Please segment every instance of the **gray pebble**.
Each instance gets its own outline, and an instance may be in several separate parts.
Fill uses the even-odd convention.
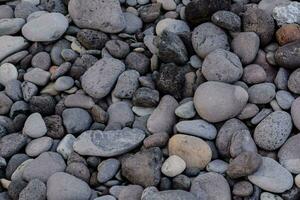
[[[116,159],[110,158],[112,159],[108,159],[101,162],[97,168],[98,172],[97,177],[97,181],[98,179],[99,183],[103,183],[107,182],[107,181],[112,179],[116,174],[120,167],[120,161]]]
[[[68,108],[70,109],[65,109],[62,114],[63,122],[64,125],[68,133],[72,134],[79,133],[80,133],[88,129],[90,126],[92,122],[92,119],[89,113],[86,111],[80,108]]]

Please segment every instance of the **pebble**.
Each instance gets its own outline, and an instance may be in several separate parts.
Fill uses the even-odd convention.
[[[51,147],[53,143],[53,139],[49,137],[40,137],[42,138],[35,139],[28,143],[25,149],[26,154],[32,157],[36,157],[42,153],[48,151]]]
[[[142,29],[143,25],[143,23],[141,19],[137,16],[136,15],[129,12],[125,12],[124,15],[125,20],[126,22],[126,26],[124,32],[129,34],[133,34],[137,32],[141,29]]]
[[[74,82],[73,78],[72,78],[68,76],[62,76],[58,78],[55,82],[54,86],[55,90],[60,91],[64,91],[69,89],[73,87],[74,83]]]
[[[283,200],[280,196],[267,192],[263,192],[262,194],[261,192],[260,199],[263,200]]]
[[[92,98],[86,95],[77,93],[79,94],[75,94],[69,95],[67,96],[64,101],[64,105],[67,107],[76,107],[86,109],[91,109],[95,104],[95,103]]]
[[[41,154],[36,158],[27,164],[24,169],[23,174],[22,176],[24,180],[29,181],[34,179],[38,179],[44,182],[48,182],[47,181],[49,177],[57,172],[62,172],[66,169],[66,165],[63,159],[60,155],[60,154],[52,152],[45,152]]]
[[[258,3],[258,8],[263,10],[267,13],[271,15],[272,15],[272,12],[275,7],[283,5],[288,5],[290,2],[290,0],[263,0]]]
[[[69,174],[74,176],[88,183],[89,183],[90,177],[90,172],[87,166],[84,164],[80,162],[73,162],[67,165],[66,172]]]
[[[151,108],[157,106],[157,105],[159,102],[159,92],[156,90],[151,89],[147,87],[139,87],[135,92],[132,99],[133,103],[133,105],[141,107],[149,107]]]
[[[300,45],[300,40],[296,40],[296,41],[286,44],[278,48],[275,53],[275,59],[277,64],[282,67],[289,69],[297,69],[300,63],[299,54],[300,53],[295,50],[298,49]]]
[[[271,15],[268,14],[263,10],[256,8],[248,8],[243,16],[243,30],[246,32],[254,32],[259,36],[261,45],[265,46],[267,44],[270,42],[274,33],[275,25],[275,23]]]
[[[161,174],[160,170],[162,165],[162,154],[160,149],[156,147],[140,151],[137,153],[124,158],[121,162],[121,171],[123,176],[127,179],[134,184],[140,185],[144,187],[152,186],[156,186],[160,182]]]
[[[23,134],[27,135],[30,137],[35,138],[39,138],[43,136],[47,133],[47,128],[45,123],[42,117],[39,113],[33,113],[26,119],[23,130]]]
[[[231,161],[230,162],[228,168],[226,172],[228,176],[234,179],[250,175],[257,171],[261,165],[262,163],[262,159],[260,155],[256,153],[250,152],[243,152],[236,157],[236,158]]]
[[[188,192],[181,190],[173,190],[157,191],[156,188],[149,187],[144,190],[141,200],[162,200],[175,199],[177,198],[181,200],[196,200],[197,198],[192,194]],[[154,191],[151,191],[152,190]]]
[[[178,107],[178,103],[173,97],[169,95],[164,95],[161,99],[159,104],[152,113],[147,121],[147,128],[151,133],[166,132],[168,133],[171,132],[172,128],[175,123],[176,117],[175,113],[175,109]]]
[[[202,67],[202,62],[200,58],[196,55],[194,55],[190,57],[190,63],[193,68],[198,69]]]
[[[254,134],[254,139],[256,144],[261,148],[271,151],[277,149],[284,144],[291,132],[292,128],[292,121],[291,117],[287,112],[281,111],[275,111],[269,115],[259,123],[255,129]]]
[[[300,19],[299,15],[300,11],[300,3],[298,2],[291,2],[291,3],[284,5],[276,6],[273,10],[272,15],[273,17],[276,21],[278,25],[289,24],[298,23],[298,24],[300,23]]]
[[[228,163],[226,163],[226,162],[222,160],[217,159],[212,161],[206,166],[206,170],[209,172],[213,172],[223,174],[227,171],[228,167]]]
[[[16,68],[13,64],[7,63],[5,63],[0,66],[0,83],[5,86],[9,82],[12,80],[16,80],[18,76],[18,72]],[[1,46],[0,48],[1,50]]]
[[[150,61],[148,57],[141,53],[137,52],[132,52],[128,54],[125,60],[125,63],[128,68],[131,69],[138,71],[141,74],[139,75],[143,75],[147,73],[149,69],[150,63]]]
[[[20,192],[19,197],[20,200],[33,200],[31,199],[41,200],[46,199],[46,191],[47,189],[45,184],[41,181],[37,179],[34,179],[30,181],[24,189]]]
[[[203,197],[203,196],[207,198],[208,199],[221,200],[231,200],[231,194],[229,185],[226,179],[221,175],[217,173],[212,172],[208,172],[208,173],[201,174],[199,175],[192,181],[191,190],[190,190],[198,199]]]
[[[138,146],[143,140],[145,136],[144,132],[142,130],[136,129],[125,128],[121,130],[102,131],[98,130],[92,130],[83,132],[75,141],[73,147],[75,151],[81,155],[108,157],[124,154]]]
[[[51,60],[50,55],[46,52],[40,52],[38,53],[32,57],[31,63],[32,67],[38,68],[42,69],[46,71],[49,70],[51,64]]]
[[[68,159],[71,154],[73,151],[73,145],[75,141],[76,138],[71,134],[67,134],[59,143],[56,149],[57,152],[61,154],[64,158],[64,159]]]
[[[17,36],[13,36],[3,35],[5,36],[0,36],[0,53],[1,51],[0,56],[0,61],[7,57],[8,56],[21,50],[27,46],[28,44],[26,40],[22,37]]]
[[[92,119],[90,115],[86,110],[79,108],[68,108],[70,109],[65,109],[62,114],[63,122],[64,125],[66,129],[69,134],[73,134],[80,133],[88,129],[90,126],[92,122]]]
[[[91,195],[91,190],[87,183],[73,176],[63,172],[57,172],[50,176],[47,182],[47,199],[52,200],[68,199],[81,200],[88,200]]]
[[[21,88],[21,82],[18,80],[12,80],[8,82],[7,83],[5,87],[5,92],[8,97],[14,101],[18,101],[22,99],[23,97],[23,96]]]
[[[40,9],[30,2],[26,2],[22,1],[23,2],[19,2],[16,6],[14,12],[15,17],[20,18],[26,19],[29,15],[40,10]]]
[[[203,120],[190,120],[188,121],[181,121],[175,125],[176,130],[181,133],[196,136],[202,138],[211,140],[215,139],[215,138],[217,134],[217,130],[214,125],[211,124]]]
[[[291,93],[287,91],[283,90],[278,90],[280,91],[277,91],[276,95],[276,99],[278,104],[282,109],[286,110],[290,109],[292,104],[295,99]]]
[[[146,147],[144,148],[157,147],[164,147],[167,143],[169,139],[169,135],[167,133],[161,132],[163,133],[156,133],[151,135],[144,139],[143,144]]]
[[[237,156],[241,153],[243,152],[247,152],[247,151],[256,153],[257,152],[257,148],[255,143],[251,136],[250,132],[247,130],[239,130],[241,131],[236,131],[232,136],[230,144],[230,154],[232,157],[236,157]]]
[[[100,31],[93,30],[87,29],[80,29],[80,30],[77,34],[77,38],[81,45],[82,45],[87,49],[102,49],[105,45],[105,43],[109,40],[108,36],[104,33]]]
[[[68,27],[68,21],[62,14],[58,13],[49,13],[41,15],[41,16],[31,20],[24,25],[22,29],[22,33],[26,39],[36,42],[45,42],[54,41],[58,39],[64,34]],[[38,30],[34,27],[39,27],[39,29]]]
[[[13,101],[6,95],[4,94],[6,93],[1,92],[0,95],[0,114],[3,115],[9,113],[10,110],[13,104]]]
[[[273,100],[276,94],[275,89],[275,85],[271,83],[259,83],[261,84],[256,84],[252,86],[248,89],[249,99],[250,102],[256,104],[266,104],[270,102]]]
[[[190,29],[186,22],[182,20],[173,19],[169,18],[165,18],[167,19],[160,20],[156,26],[156,33],[159,37],[164,31],[169,31],[177,34],[186,32],[190,32]]]
[[[251,183],[247,181],[241,181],[234,184],[232,192],[235,195],[241,197],[245,197],[250,196],[253,192],[253,187]]]
[[[97,62],[84,73],[82,77],[82,86],[85,92],[91,96],[92,97],[97,98],[99,99],[104,97],[110,92],[118,77],[125,69],[125,65],[120,61],[113,58],[103,58]],[[101,77],[101,79],[98,78]]]
[[[240,31],[241,27],[241,20],[239,16],[232,12],[224,10],[222,10],[214,13],[211,18],[212,22],[218,26],[222,28],[226,29],[230,31],[236,32]]]
[[[300,108],[300,99],[299,97],[295,99],[292,104],[291,109],[291,114],[294,126],[299,130],[300,130],[300,113],[298,112]]]
[[[118,125],[122,127],[130,126],[133,123],[134,119],[134,115],[131,108],[129,104],[125,102],[117,102],[112,104],[111,105],[107,110],[108,116],[108,125],[106,128],[106,130],[111,130],[111,128],[112,127],[114,127],[114,125]],[[109,126],[110,128],[108,128]],[[115,128],[112,128],[113,129]]]
[[[7,35],[11,35],[15,34],[20,31],[20,30],[25,23],[25,20],[21,18],[13,18],[11,19],[0,19],[0,36]]]
[[[0,16],[0,20],[1,19],[13,18],[14,13],[12,8],[10,6],[6,5],[1,5],[0,8],[0,14],[1,12]]]
[[[254,64],[249,64],[251,65],[247,65],[244,69],[243,77],[243,81],[244,81],[249,84],[253,84],[262,83],[266,81],[267,77],[267,75],[265,71],[260,65]]]
[[[200,85],[197,89],[194,96],[194,104],[197,111],[200,116],[209,122],[219,122],[233,117],[239,114],[242,110],[246,104],[248,100],[248,93],[244,89],[239,86],[230,85],[225,83],[217,82],[213,81],[209,81]]]
[[[175,112],[176,116],[177,116],[184,119],[188,119],[192,118],[196,115],[196,111],[195,110],[193,101],[189,101],[185,103],[183,103],[176,108]]]
[[[45,123],[47,127],[47,135],[51,137],[52,138],[56,139],[61,138],[65,135],[65,133],[63,125],[62,118],[58,115],[52,115],[44,118]]]
[[[33,69],[29,71],[24,74],[24,80],[27,81],[31,82],[38,86],[45,86],[48,82],[50,78],[50,73],[47,71],[43,70],[39,68],[33,68]]]
[[[300,137],[299,138],[300,135],[297,134],[289,138],[285,143],[280,149],[278,153],[278,156],[280,164],[292,173],[297,174],[299,174],[300,170],[299,164],[300,162],[299,152],[300,150],[298,144]]]
[[[122,12],[120,4],[118,0],[108,1],[101,1],[95,0],[86,2],[82,2],[78,0],[71,0],[68,6],[69,13],[75,24],[80,28],[87,28],[94,29],[102,31],[106,33],[117,33],[121,31],[126,27],[126,23],[125,18]]]
[[[136,90],[138,89],[139,83],[138,79],[140,76],[138,72],[134,70],[126,70],[128,71],[124,71],[119,77],[116,84],[114,91],[114,95],[119,98],[123,98],[130,99],[132,98]]]
[[[18,154],[13,155],[9,160],[6,167],[6,174],[5,172],[7,178],[11,179],[12,174],[13,174],[18,167],[19,166],[25,161],[29,159],[29,158],[30,157],[25,154],[19,153],[21,154],[16,153]]]
[[[126,42],[119,40],[108,40],[110,41],[106,42],[105,47],[112,56],[116,58],[124,58],[128,55],[130,51],[130,47],[129,46]]]
[[[243,69],[242,64],[240,60],[237,55],[226,50],[222,49],[216,49],[210,53],[206,56],[203,62],[202,69],[202,73],[206,79],[206,80],[211,81],[222,81],[220,82],[230,83],[238,81],[241,77],[243,73]]]
[[[296,94],[300,94],[300,89],[299,85],[300,81],[300,69],[297,69],[291,73],[288,80],[288,89],[294,93]]]
[[[161,61],[165,63],[172,62],[173,62],[180,65],[186,63],[188,60],[188,54],[185,46],[183,42],[177,34],[169,31],[164,30],[161,35],[158,39],[157,46],[158,50],[158,54],[157,54]]]
[[[221,48],[219,49],[229,50],[229,48],[228,39],[226,34],[222,29],[215,25],[211,23],[207,22],[200,25],[195,28],[192,33],[192,44],[195,51],[200,58],[204,58],[211,52],[215,50]]]
[[[116,159],[111,158],[103,161],[99,164],[97,168],[98,172],[97,175],[97,179],[99,183],[104,183],[110,180],[115,176],[118,171],[120,167],[120,161]]]
[[[197,137],[180,134],[177,134],[170,138],[168,146],[169,154],[170,155],[176,155],[182,158],[186,163],[187,168],[195,168],[204,169],[206,166],[210,161],[212,157],[212,152],[210,146],[203,140]]]
[[[21,191],[25,188],[27,183],[23,180],[21,179],[17,179],[19,180],[11,181],[9,184],[7,189],[8,191],[9,196],[13,198],[14,199],[19,199],[19,195]],[[2,183],[3,186],[6,183]]]
[[[297,175],[295,178],[295,184],[299,189],[300,187],[300,175]]]
[[[145,5],[140,7],[139,12],[140,16],[143,21],[147,23],[155,21],[159,16],[160,14],[161,8],[161,4],[159,3],[153,3],[151,4]],[[162,26],[166,26],[168,24],[166,23]]]
[[[249,181],[254,184],[266,191],[277,193],[281,193],[286,191],[287,190],[291,189],[293,185],[293,177],[287,170],[274,160],[271,158],[266,157],[262,157],[262,164],[256,172],[248,177]]]
[[[7,135],[0,138],[0,156],[4,158],[7,158],[12,156],[17,153],[26,145],[27,141],[27,137],[21,134],[17,133],[13,133],[8,135]]]
[[[171,10],[175,10],[176,8],[176,2],[175,4],[174,0],[157,0],[157,2],[162,4],[162,8],[165,10],[169,11]]]
[[[288,43],[293,42],[300,39],[300,25],[296,24],[285,24],[276,31],[276,38],[278,42],[280,45],[284,45]]]
[[[161,170],[163,174],[169,177],[174,177],[180,174],[185,170],[186,166],[186,164],[184,160],[183,159],[176,155],[171,155],[173,156],[168,157],[163,164]]]

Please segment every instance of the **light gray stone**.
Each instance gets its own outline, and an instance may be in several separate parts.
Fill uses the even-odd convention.
[[[19,32],[19,31],[25,23],[25,20],[21,18],[14,18],[12,19],[0,19],[0,36],[5,35],[11,35],[16,33]]]
[[[42,153],[48,151],[51,147],[53,143],[53,139],[49,137],[40,137],[42,138],[35,139],[28,143],[25,149],[26,154],[32,157],[36,157]]]
[[[295,1],[285,5],[276,6],[273,10],[272,16],[273,16],[279,26],[280,25],[287,24],[300,23],[300,3]]]
[[[4,35],[6,36],[0,36],[0,61],[7,57],[8,56],[21,50],[25,48],[28,44],[28,43],[23,37],[15,36],[10,36]]]
[[[191,32],[190,31],[190,29],[186,22],[182,20],[173,19],[169,18],[165,18],[167,19],[160,20],[156,26],[156,33],[157,35],[161,35],[164,30],[169,31],[175,33]]]
[[[0,84],[1,84],[5,86],[6,86],[7,83],[12,80],[16,80],[18,77],[18,72],[16,67],[12,64],[8,63],[5,63],[0,66]],[[1,50],[1,46],[0,48]]]
[[[42,117],[39,113],[33,113],[26,119],[23,130],[23,134],[27,135],[30,137],[34,138],[38,138],[44,136],[47,132],[47,128],[45,123]]]

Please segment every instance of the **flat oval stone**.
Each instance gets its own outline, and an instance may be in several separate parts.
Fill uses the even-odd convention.
[[[290,189],[293,185],[293,177],[288,170],[283,167],[273,159],[266,157],[262,157],[262,164],[256,172],[248,177],[249,181],[266,191],[277,193],[282,193]]]
[[[25,20],[21,18],[15,18],[11,19],[0,19],[0,36],[5,35],[11,35],[17,33],[22,27],[25,23]]]
[[[117,0],[106,1],[100,0],[80,1],[82,0],[71,0],[68,5],[69,13],[74,22],[78,27],[83,28],[89,28],[99,30],[108,33],[117,33],[123,30],[126,26],[126,21],[121,9],[120,2]]]
[[[54,41],[58,39],[64,34],[68,27],[68,21],[65,16],[59,13],[46,13],[48,14],[44,14],[37,18],[33,19],[25,24],[22,29],[22,33],[26,39],[31,40],[29,41],[43,42]]]
[[[14,36],[10,36],[4,35],[6,36],[0,36],[0,61],[6,57],[10,55],[19,51],[24,48],[28,45],[28,42],[22,37]]]
[[[280,149],[278,153],[278,156],[280,164],[292,173],[297,174],[299,174],[300,172],[300,148],[299,144],[300,140],[300,134],[296,134],[298,135],[293,136],[287,140],[283,146]]]
[[[39,155],[44,152],[48,151],[51,147],[53,143],[53,139],[49,137],[42,137],[40,138],[32,140],[30,143],[29,142],[25,149],[26,154],[32,157],[35,157]]]
[[[96,130],[91,130],[83,132],[75,141],[73,147],[75,151],[81,155],[97,156],[106,157],[110,157],[123,154],[128,152],[138,146],[143,140],[145,136],[144,132],[142,130],[136,129],[125,128],[121,130],[104,131]]]
[[[211,140],[215,138],[217,134],[217,130],[214,125],[211,124],[203,120],[199,119],[200,120],[179,121],[181,122],[177,123],[175,127],[178,132],[190,135],[196,136],[202,138]]]
[[[160,20],[156,26],[156,34],[160,36],[163,32],[164,31],[169,31],[175,33],[191,32],[190,31],[190,29],[186,22],[182,20],[178,20],[169,18],[165,18],[167,19]]]
[[[254,134],[254,139],[257,145],[261,148],[271,151],[277,149],[284,144],[284,143],[290,134],[292,129],[292,121],[291,117],[287,112],[281,111],[275,111],[269,115],[259,123],[255,129]]]
[[[125,71],[125,67],[124,63],[119,60],[112,58],[107,58],[107,57],[102,59],[97,62],[84,73],[82,77],[82,86],[84,91],[92,97],[97,98],[102,98],[106,96],[111,90],[118,78],[120,74],[124,71]]]
[[[200,85],[197,89],[194,96],[194,104],[197,111],[200,116],[210,122],[219,122],[234,117],[240,113],[246,104],[248,100],[248,94],[242,87],[228,84],[226,83],[212,81],[208,81]]]
[[[8,63],[5,63],[0,66],[0,84],[4,85],[5,87],[6,85],[6,84],[12,80],[16,80],[18,77],[18,72],[16,67],[12,64]]]

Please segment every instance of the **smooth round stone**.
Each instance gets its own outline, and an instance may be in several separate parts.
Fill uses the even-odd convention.
[[[226,29],[230,31],[236,32],[240,31],[241,27],[241,21],[240,17],[236,14],[232,12],[224,10],[222,10],[214,13],[211,18],[212,22],[214,23],[218,26],[222,28]]]
[[[66,171],[67,173],[72,175],[86,182],[89,182],[90,178],[90,172],[88,168],[85,164],[81,162],[75,162],[77,161],[69,163],[66,169]]]
[[[37,178],[44,182],[44,183],[47,182],[48,178],[52,175],[57,172],[61,172],[65,170],[66,166],[65,162],[61,156],[57,153],[51,152],[45,152],[41,154],[36,158],[28,163],[25,167],[22,176],[24,180],[29,181]]]
[[[272,101],[274,98],[276,94],[275,89],[275,85],[271,83],[259,83],[261,84],[256,84],[252,86],[248,89],[249,99],[250,102],[256,104],[266,104]]]
[[[190,29],[186,22],[182,20],[178,20],[169,18],[165,18],[167,19],[160,20],[156,26],[156,33],[159,37],[163,32],[164,31],[169,31],[175,33],[179,33],[190,32]]]
[[[26,39],[36,42],[45,42],[54,41],[58,39],[64,34],[68,27],[68,21],[65,16],[59,13],[46,13],[48,14],[44,14],[37,18],[33,19],[25,24],[22,29],[22,33]]]
[[[242,153],[237,156],[237,157],[230,161],[228,168],[226,172],[228,176],[234,179],[239,178],[250,175],[257,171],[257,170],[260,166],[262,162],[262,159],[260,155],[256,153],[250,152],[242,152]]]
[[[18,72],[16,68],[13,64],[7,63],[0,65],[0,83],[5,86],[8,82],[12,80],[16,80],[18,77]],[[0,48],[1,50],[1,46]]]
[[[67,96],[64,101],[64,105],[67,107],[76,107],[86,109],[91,109],[95,104],[94,100],[90,97],[86,95],[77,93],[79,94],[75,94],[69,95]]]
[[[260,65],[255,64],[251,64],[247,66],[244,69],[243,77],[243,81],[244,81],[249,84],[253,84],[265,82],[267,75],[265,71]]]
[[[14,18],[12,19],[0,19],[0,36],[5,35],[11,35],[16,33],[19,32],[19,31],[25,23],[25,20],[21,18]]]
[[[209,165],[206,166],[206,170],[209,172],[213,172],[223,174],[227,171],[228,167],[228,163],[224,162],[226,161],[220,160],[216,159],[218,160],[214,160],[207,164]]]
[[[59,77],[55,82],[54,86],[55,90],[60,91],[64,91],[70,89],[72,86],[73,88],[74,82],[74,81],[72,77],[66,76],[61,76],[63,77]]]
[[[8,82],[5,87],[5,91],[6,95],[14,101],[18,101],[22,99],[23,97],[21,86],[21,82],[18,80],[12,80]]]
[[[142,142],[145,136],[144,132],[139,129],[133,129],[125,128],[121,130],[102,131],[98,130],[94,130],[86,131],[79,136],[74,143],[73,147],[75,151],[81,155],[108,157],[119,155],[126,153],[135,148]]]
[[[109,117],[108,118],[108,126],[106,129],[108,130],[112,128],[110,127],[114,127],[114,125],[118,125],[117,124],[122,127],[125,127],[133,123],[134,119],[134,115],[129,104],[123,101],[124,102],[118,102],[111,104],[107,111]],[[109,126],[110,128],[108,128]]]
[[[197,69],[201,68],[202,64],[202,62],[200,58],[196,55],[194,55],[190,57],[190,63],[193,68]]]
[[[295,184],[299,189],[300,187],[300,175],[298,174],[295,178]]]
[[[33,113],[27,118],[24,125],[23,132],[24,134],[29,136],[33,138],[37,138],[41,137],[45,135],[47,131],[47,128],[45,123],[41,115],[42,114],[37,113]]]
[[[12,156],[20,151],[27,143],[27,137],[21,134],[17,133],[14,133],[7,135],[0,138],[0,156],[4,158],[7,158]]]
[[[288,112],[280,111],[275,111],[269,115],[259,123],[255,129],[254,134],[254,139],[256,144],[261,148],[271,151],[277,149],[284,144],[291,132],[293,126],[291,117]]]
[[[97,62],[84,73],[82,77],[82,86],[84,91],[92,97],[97,98],[102,98],[106,96],[111,90],[120,74],[125,70],[125,65],[120,61],[116,59],[112,58],[103,58]]]
[[[217,133],[217,130],[214,125],[211,124],[203,120],[199,120],[182,121],[178,122],[175,126],[176,130],[181,133],[195,136],[206,139],[212,140],[216,137]]]
[[[119,77],[113,93],[116,97],[121,98],[131,99],[133,96],[136,90],[138,89],[139,83],[138,79],[140,76],[138,72],[134,70],[128,70],[124,72],[119,76]]]
[[[296,41],[286,44],[278,48],[275,53],[275,60],[278,65],[285,68],[290,69],[297,69],[300,63],[300,54],[297,50],[300,46],[300,40],[296,40]]]
[[[128,68],[131,69],[138,71],[141,74],[139,75],[143,75],[147,73],[149,69],[150,63],[150,59],[142,53],[136,52],[132,52],[128,54],[125,60],[125,63]]]
[[[237,196],[244,197],[250,196],[253,192],[253,187],[251,183],[247,181],[241,181],[236,183],[235,183],[233,187],[232,193]]]
[[[175,4],[174,0],[157,0],[157,2],[162,4],[162,8],[165,10],[169,11],[171,10],[175,10],[176,8],[176,2]]]
[[[39,91],[38,87],[34,84],[28,81],[24,81],[21,85],[22,93],[23,93],[23,97],[25,101],[29,101],[31,98],[32,97],[38,94],[38,89]]]
[[[38,86],[45,86],[48,82],[50,78],[50,73],[47,71],[43,70],[39,68],[33,68],[33,69],[29,71],[24,74],[24,80],[27,81],[31,82],[37,85]]]
[[[140,30],[143,26],[143,23],[141,19],[137,16],[131,13],[127,12],[125,12],[124,15],[126,23],[126,26],[124,32],[129,34],[133,34]]]
[[[62,114],[63,122],[64,125],[68,133],[72,134],[79,133],[80,133],[88,129],[90,126],[92,122],[92,119],[90,115],[86,110],[79,108],[68,108],[70,109],[65,109]]]
[[[233,39],[231,43],[231,46],[234,53],[237,54],[243,64],[250,64],[255,58],[258,52],[260,44],[260,40],[257,34],[253,32],[242,32],[233,38]]]
[[[207,199],[222,200],[231,200],[231,193],[229,185],[226,179],[221,175],[217,173],[212,172],[208,172],[208,173],[201,174],[196,177],[193,181],[192,183],[190,192],[194,194],[197,198],[198,199],[202,198],[204,195]]]
[[[23,154],[19,153],[21,154],[16,154],[11,157],[8,162],[6,168],[6,173],[5,173],[7,178],[11,179],[12,174],[13,174],[20,165],[25,161],[29,159],[29,156],[25,155],[27,154]]]
[[[185,119],[189,119],[194,117],[196,115],[196,111],[195,110],[193,101],[189,101],[180,105],[176,108],[175,113],[178,117]]]
[[[262,157],[262,163],[258,170],[253,174],[249,176],[248,177],[249,181],[254,184],[266,191],[277,193],[282,193],[292,188],[293,184],[293,177],[288,170],[287,170],[274,160],[270,158],[266,157]]]
[[[233,157],[235,157],[239,155],[240,153],[245,152],[257,152],[257,148],[255,143],[249,131],[247,130],[241,130],[236,132],[232,135],[232,136],[230,144],[230,155]]]
[[[263,192],[262,194],[261,192],[260,199],[261,200],[284,200],[278,195],[277,195],[267,192]]]
[[[147,148],[154,147],[164,147],[167,143],[169,139],[169,135],[166,133],[157,133],[153,134],[149,136],[143,141],[143,145]]]
[[[200,116],[201,117],[209,122],[219,122],[234,117],[240,113],[246,104],[248,100],[248,94],[242,87],[238,86],[231,85],[224,83],[212,81],[208,81],[200,85],[197,89],[194,96],[194,104],[197,111]]]
[[[222,49],[216,49],[207,55],[204,60],[202,66],[202,73],[206,79],[206,80],[211,81],[219,81],[229,83],[235,82],[239,80],[243,74],[243,67],[241,62],[237,55],[226,50]]]
[[[153,112],[155,108],[151,108],[143,107],[134,106],[133,105],[132,110],[136,115],[140,116],[144,116],[151,115]]]
[[[110,41],[106,42],[105,47],[112,56],[116,58],[122,58],[126,57],[129,53],[130,52],[130,48],[128,44],[126,42],[119,40],[108,40]]]
[[[210,161],[212,157],[212,152],[210,146],[203,140],[197,137],[180,134],[177,134],[170,138],[168,146],[169,154],[170,155],[176,155],[182,158],[186,163],[187,168],[195,168],[204,169],[206,166]]]
[[[47,182],[47,199],[50,200],[73,199],[71,200],[88,200],[91,194],[91,190],[88,184],[85,182],[77,178],[76,177],[63,172],[58,172],[50,176],[50,177]]]
[[[25,183],[27,182],[21,179],[18,180],[16,180],[9,182],[11,181],[5,181],[8,183],[6,184],[3,180],[2,185],[9,191],[7,191],[10,197],[12,197],[12,199],[18,199],[19,195],[20,192],[25,188],[27,183]]]
[[[87,28],[99,30],[108,33],[117,33],[123,30],[126,26],[126,21],[121,9],[120,3],[118,0],[106,1],[95,0],[89,1],[71,0],[68,5],[68,10],[71,17],[76,25],[81,28]]]
[[[300,25],[296,24],[285,24],[276,31],[276,38],[279,44],[281,45],[285,45],[285,44],[293,42],[300,39]]]
[[[65,159],[68,159],[71,154],[73,151],[73,145],[76,138],[71,134],[67,134],[59,143],[57,146],[56,151],[62,155]]]
[[[288,80],[288,86],[289,90],[296,94],[300,94],[300,85],[299,87],[300,81],[300,69],[297,69],[291,73]]]
[[[29,15],[40,10],[40,9],[30,2],[26,2],[22,1],[20,2],[15,6],[14,13],[15,17],[20,18],[26,19]]]
[[[166,159],[162,166],[161,170],[163,174],[169,177],[174,177],[180,174],[185,170],[186,166],[186,164],[184,160],[178,156],[176,155],[172,155]]]
[[[297,174],[299,174],[300,172],[300,153],[299,155],[300,150],[299,146],[300,136],[298,133],[297,135],[290,137],[280,149],[278,153],[278,156],[280,164],[292,173]]]
[[[4,94],[6,93],[1,92],[0,95],[0,113],[1,115],[9,113],[10,110],[13,104],[13,101],[6,95]]]
[[[8,56],[21,50],[27,46],[28,44],[28,43],[23,37],[11,36],[6,35],[4,36],[0,36],[0,61],[7,57]]]
[[[209,22],[200,25],[195,28],[192,33],[192,44],[195,51],[199,57],[204,58],[211,52],[215,50],[220,48],[221,49],[229,50],[229,48],[228,39],[226,34],[222,29],[215,25]]]
[[[27,200],[34,199],[39,200],[46,199],[46,191],[47,189],[45,184],[41,181],[37,179],[33,179],[35,180],[31,180],[24,189],[20,192],[19,197],[20,200]]]
[[[32,67],[39,68],[40,68],[47,71],[48,70],[49,70],[51,64],[51,60],[50,55],[46,52],[40,52],[33,56],[33,57],[31,61],[31,63]]]
[[[280,91],[277,91],[276,95],[276,99],[278,104],[281,108],[285,110],[290,109],[292,104],[295,99],[291,93],[287,91],[283,90],[278,90]]]
[[[248,8],[243,16],[243,28],[245,32],[254,32],[258,35],[260,39],[260,43],[264,46],[270,42],[274,33],[275,25],[275,23],[271,15],[268,14],[263,10],[256,8]]]
[[[140,7],[139,12],[140,16],[143,21],[143,22],[147,23],[155,21],[160,15],[161,11],[161,4],[157,3],[155,3],[146,5]]]
[[[99,183],[104,183],[110,180],[115,176],[118,171],[120,167],[120,161],[112,158],[113,159],[108,159],[103,161],[98,165],[97,170],[98,170],[97,179]]]
[[[13,18],[14,17],[14,13],[12,8],[10,6],[6,5],[0,5],[0,19],[1,19]]]
[[[48,151],[51,147],[53,143],[53,139],[49,137],[40,137],[42,138],[35,139],[28,143],[25,149],[26,154],[32,157],[35,157],[39,155],[44,152]]]
[[[289,75],[288,69],[287,71],[286,69],[281,67],[278,71],[276,76],[274,80],[274,82],[277,88],[283,90],[287,90],[288,86],[287,88]]]
[[[293,101],[291,108],[291,114],[293,121],[294,124],[299,131],[300,129],[300,115],[299,111],[300,107],[300,97],[299,97]]]

